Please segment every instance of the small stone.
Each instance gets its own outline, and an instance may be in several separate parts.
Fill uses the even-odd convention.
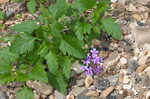
[[[146,56],[144,56],[140,58],[138,62],[139,65],[145,65],[146,63],[146,61],[148,57]]]
[[[104,66],[108,66],[107,67],[111,65],[112,65],[119,60],[120,56],[117,51],[110,53],[108,58],[104,60]]]
[[[77,96],[77,98],[75,99],[91,99],[87,96]]]
[[[146,99],[150,99],[150,91],[147,91],[146,95]]]
[[[112,4],[113,3],[117,2],[117,0],[111,0]]]
[[[133,14],[132,17],[138,21],[142,20],[141,19],[141,16],[137,14]]]
[[[139,66],[136,70],[137,73],[139,73],[143,71],[144,71],[145,68],[147,68],[147,65],[141,65],[143,66]]]
[[[96,39],[93,39],[92,42],[92,47],[98,46],[99,47],[101,45],[100,40]]]
[[[99,90],[103,90],[110,86],[110,83],[108,79],[103,79],[97,78],[95,79],[94,80],[94,86]]]
[[[82,73],[82,70],[80,69],[81,65],[80,66],[79,61],[75,61],[72,65],[72,69],[78,74]]]
[[[70,94],[66,96],[66,99],[75,99],[73,94],[71,92]]]
[[[114,90],[114,86],[112,86],[108,88],[103,91],[102,92],[100,97],[106,97]]]
[[[81,79],[76,81],[77,82],[77,86],[81,86],[84,85],[84,79]]]
[[[99,96],[99,93],[97,91],[93,91],[91,90],[87,92],[86,95],[87,96]]]
[[[56,90],[55,91],[54,93],[55,99],[65,99],[65,96],[61,93]]]
[[[30,81],[31,80],[27,81],[26,85],[30,88],[32,88],[36,90],[40,93],[44,95],[50,95],[48,94],[52,93],[53,88],[49,85],[46,84],[42,82]]]
[[[124,65],[127,64],[127,59],[125,57],[121,57],[123,58],[120,58],[120,64]]]
[[[85,87],[76,87],[72,89],[72,94],[76,96],[77,96],[84,92],[86,89]]]
[[[50,99],[55,99],[54,95],[50,95],[49,98]]]
[[[128,61],[128,71],[131,73],[135,72],[139,65],[138,64],[136,59],[134,59],[134,57]]]
[[[128,76],[126,74],[123,79],[123,83],[125,84],[129,83],[130,80]]]
[[[93,78],[91,76],[87,76],[85,80],[85,87],[88,88],[93,82]]]
[[[132,5],[134,4],[129,4],[128,10],[131,11],[137,11],[136,6]]]
[[[111,85],[114,85],[112,86],[116,85],[117,81],[119,77],[118,73],[117,75],[110,76],[104,79],[108,79]]]
[[[5,93],[0,90],[0,99],[8,99],[8,98]]]
[[[122,83],[123,81],[123,77],[124,75],[121,71],[119,74],[119,82]]]
[[[123,85],[123,88],[127,90],[130,90],[132,88],[131,85],[132,84],[126,84],[128,85]]]

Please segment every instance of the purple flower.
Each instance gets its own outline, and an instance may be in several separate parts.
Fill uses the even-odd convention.
[[[87,77],[88,75],[92,75],[92,67],[89,67],[87,71],[86,72]]]
[[[93,58],[92,60],[94,64],[98,64],[100,60],[100,58],[98,57]]]
[[[79,68],[83,71],[84,71],[88,70],[88,66],[82,66]]]
[[[102,68],[101,66],[98,66],[93,70],[96,75],[99,73]]]
[[[88,66],[89,63],[90,65],[90,60],[82,60],[82,63],[87,66]]]

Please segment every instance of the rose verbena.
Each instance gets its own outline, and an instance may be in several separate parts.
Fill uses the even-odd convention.
[[[99,72],[100,72],[102,68],[101,64],[103,60],[101,56],[100,58],[98,55],[99,52],[95,49],[97,48],[94,48],[91,50],[90,51],[87,55],[87,56],[85,60],[82,60],[83,66],[81,66],[81,70],[87,74],[85,75],[92,75],[90,76],[95,75],[99,74]]]

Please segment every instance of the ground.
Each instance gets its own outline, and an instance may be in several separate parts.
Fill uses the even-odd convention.
[[[84,75],[86,74],[80,70],[80,65],[77,60],[72,66],[72,73],[67,94],[63,95],[57,91],[52,91],[51,86],[44,83],[40,83],[35,81],[29,81],[25,84],[29,87],[33,89],[34,95],[34,99],[64,99],[65,97],[68,99],[149,99],[150,97],[150,66],[150,44],[149,46],[150,41],[149,36],[150,38],[150,19],[149,15],[150,5],[150,0],[111,0],[111,5],[112,11],[111,15],[116,19],[116,21],[120,26],[122,30],[123,35],[123,39],[119,41],[111,39],[111,41],[101,41],[97,39],[93,39],[91,47],[99,47],[99,56],[103,57],[104,61],[103,62],[103,69],[100,74],[92,77]],[[14,24],[24,20],[35,18],[34,16],[27,13],[22,3],[18,4],[9,2],[9,0],[0,0],[0,8],[6,12],[7,18],[3,24],[0,36],[6,35],[6,33],[12,33],[7,29]],[[1,87],[0,95],[0,99],[15,99],[16,91],[20,90],[23,86],[23,83],[18,82],[14,82]],[[0,45],[4,47],[5,46],[9,45],[9,42],[5,43],[1,42]],[[12,15],[15,13],[19,13],[14,16]]]

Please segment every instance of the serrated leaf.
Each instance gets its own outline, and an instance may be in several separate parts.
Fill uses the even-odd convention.
[[[62,16],[67,12],[68,4],[67,5],[66,0],[57,0],[55,5],[50,5],[48,9],[51,14],[53,17],[53,18],[57,19]]]
[[[21,91],[17,92],[16,97],[16,99],[33,99],[34,95],[31,89],[30,89],[26,87],[24,87]]]
[[[92,22],[94,23],[98,21],[100,19],[101,19],[104,14],[104,12],[108,9],[108,5],[110,1],[108,0],[101,0],[99,4],[98,4],[96,9],[93,14]]]
[[[36,1],[34,0],[29,0],[31,1],[27,2],[27,7],[29,11],[29,12],[33,14],[35,11],[36,5]]]
[[[42,65],[40,61],[38,62],[37,63],[32,69],[32,71],[33,72],[29,73],[29,78],[32,80],[42,81],[46,83],[48,83],[48,79],[47,74],[46,72],[43,64]],[[40,74],[40,75],[39,76],[39,74]]]
[[[66,79],[69,80],[71,71],[71,59],[68,57],[63,57],[61,65],[63,69],[63,73]]]
[[[101,26],[103,30],[104,31],[108,33],[108,35],[110,35],[114,38],[118,40],[121,40],[122,38],[122,32],[119,26],[115,21],[115,20],[110,17],[109,17],[102,19],[101,23],[102,21],[102,26]]]
[[[8,66],[12,64],[14,62],[15,62],[18,57],[18,55],[10,52],[9,49],[10,48],[5,48],[1,50],[0,51],[0,66]]]
[[[81,52],[77,49],[73,47],[75,46],[72,46],[67,42],[65,40],[61,39],[61,42],[59,48],[63,53],[64,55],[68,55],[66,54],[73,56],[77,58],[83,58],[82,53],[79,53]],[[71,43],[71,42],[70,41],[70,43]]]
[[[18,32],[26,32],[31,33],[38,28],[38,26],[35,21],[33,21],[29,20],[29,21],[22,22],[19,24],[14,25],[12,29],[13,29]]]
[[[66,91],[67,86],[68,84],[66,79],[64,75],[61,71],[58,71],[54,74],[49,72],[48,75],[48,79],[49,83],[54,87],[52,88],[55,88],[59,91],[64,94]]]
[[[18,36],[15,41],[14,44],[13,42],[11,48],[10,46],[10,51],[14,53],[21,54],[31,51],[34,47],[34,40],[36,40],[32,37],[26,34],[21,34],[23,35]]]
[[[50,51],[45,57],[46,60],[48,65],[49,71],[53,73],[57,71],[58,67],[58,62],[57,55],[54,53]]]
[[[91,27],[92,28],[91,24],[86,23],[82,22],[77,22],[74,28],[75,33],[77,37],[79,40],[83,40],[84,36],[84,34],[88,33],[88,35],[91,31]]]
[[[92,8],[96,5],[96,0],[75,0],[75,2],[74,7],[78,9],[82,12]]]

